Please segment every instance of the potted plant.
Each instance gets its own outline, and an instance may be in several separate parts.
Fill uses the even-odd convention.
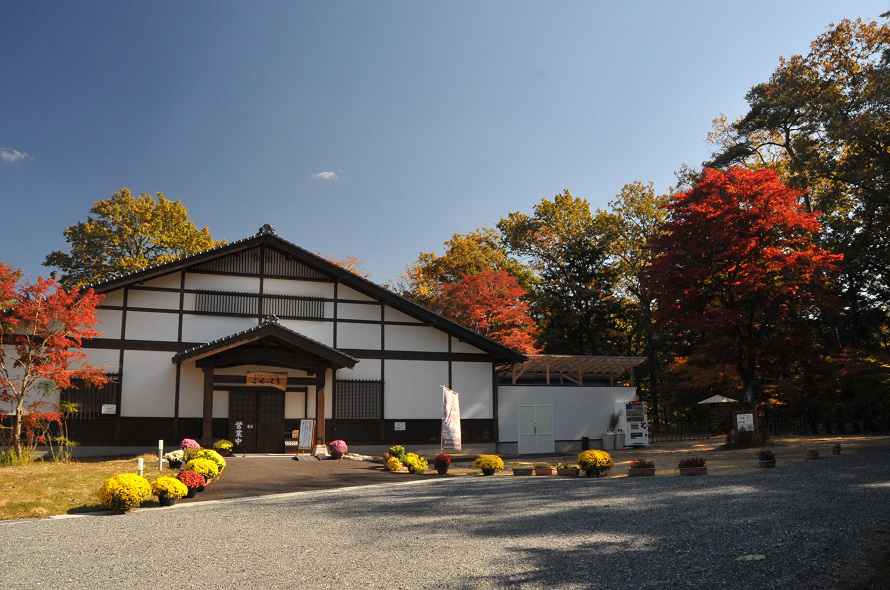
[[[428,467],[428,461],[414,453],[407,453],[404,459],[404,463],[410,473],[415,474],[424,474]]]
[[[227,465],[226,460],[216,451],[209,449],[201,449],[196,455],[195,459],[206,459],[214,462],[217,466],[218,474],[221,474]]]
[[[440,453],[434,460],[434,465],[436,469],[438,474],[443,475],[447,474],[449,467],[451,463],[451,456],[443,453]]]
[[[810,448],[807,452],[807,459],[810,460],[814,460],[819,459],[819,451],[815,448]]]
[[[580,454],[577,461],[581,469],[585,470],[587,477],[598,477],[606,474],[614,464],[612,457],[607,452],[599,450],[587,450]]]
[[[205,477],[199,474],[191,471],[183,471],[176,475],[176,478],[187,487],[187,491],[186,498],[194,498],[197,492],[204,491],[205,483]]]
[[[401,462],[398,457],[392,456],[387,458],[384,464],[384,469],[391,472],[397,472],[401,471],[403,466]]]
[[[185,467],[186,471],[192,471],[205,477],[205,485],[207,485],[214,479],[218,477],[219,471],[217,463],[209,459],[203,458],[195,458],[187,463]]]
[[[534,474],[537,476],[553,476],[553,466],[546,462],[540,462],[534,464]]]
[[[524,466],[519,462],[511,462],[512,472],[514,476],[529,476],[533,475],[534,471],[533,467]]]
[[[334,440],[328,445],[330,454],[332,459],[341,459],[348,450],[347,444],[342,440]]]
[[[389,448],[389,456],[397,458],[401,461],[405,458],[406,452],[405,448],[400,445],[395,445]]]
[[[177,479],[172,477],[161,476],[151,484],[151,491],[153,495],[157,496],[160,505],[166,507],[175,505],[176,501],[188,494],[188,490],[187,486]]]
[[[558,463],[556,467],[556,472],[557,476],[578,477],[580,474],[580,467],[577,465],[565,463]]]
[[[655,465],[653,460],[647,459],[636,458],[630,461],[628,472],[628,477],[651,476],[655,476]]]
[[[836,456],[841,454],[841,443],[837,443],[832,446],[832,454]]]
[[[501,458],[496,455],[480,455],[474,462],[474,466],[481,469],[483,475],[486,476],[494,475],[494,473],[503,469],[504,468],[504,464]]]
[[[162,456],[168,463],[169,467],[173,469],[177,469],[181,468],[184,458],[185,454],[183,450],[179,449],[167,453]]]
[[[202,447],[195,439],[186,438],[181,441],[180,445],[180,449],[186,450],[184,449],[195,448],[199,449]]]
[[[232,455],[233,445],[231,441],[225,439],[221,439],[213,444],[213,449],[219,453],[223,457],[227,457]]]
[[[706,459],[699,457],[689,457],[679,461],[678,466],[681,475],[690,476],[703,475],[707,475]]]
[[[149,482],[143,477],[136,474],[119,474],[108,479],[100,489],[98,494],[100,503],[103,507],[123,512],[127,512],[140,506],[142,502],[148,499],[151,494],[151,488]]]
[[[761,468],[775,468],[776,461],[774,453],[768,449],[764,448],[759,451],[758,454],[759,464]]]

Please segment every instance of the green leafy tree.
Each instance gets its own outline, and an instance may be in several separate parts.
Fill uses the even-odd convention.
[[[502,239],[496,230],[485,226],[467,234],[455,234],[445,242],[445,253],[440,256],[434,253],[422,252],[416,261],[408,265],[400,277],[395,289],[408,298],[423,305],[431,306],[439,295],[442,286],[456,283],[465,277],[475,275],[483,271],[495,271],[504,270],[514,277],[522,288],[527,290],[535,284],[536,280],[532,270],[508,254]]]
[[[528,262],[540,280],[531,303],[539,322],[538,343],[547,354],[611,354],[620,352],[621,337],[617,323],[620,307],[614,292],[618,279],[617,271],[609,261],[605,234],[600,222],[594,217],[586,200],[572,196],[567,190],[550,200],[544,199],[534,207],[533,216],[514,211],[497,223],[509,252]]]
[[[43,264],[49,267],[58,267],[62,272],[59,282],[68,288],[95,283],[212,248],[225,243],[213,239],[208,228],[198,229],[191,220],[185,206],[179,201],[167,200],[162,193],[152,196],[145,193],[134,197],[128,188],[123,188],[107,199],[95,202],[86,220],[69,227],[63,232],[70,247],[70,252],[54,251],[48,255]]]

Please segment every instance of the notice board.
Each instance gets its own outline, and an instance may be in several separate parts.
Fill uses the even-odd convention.
[[[310,450],[313,448],[313,444],[315,420],[309,419],[304,419],[300,421],[298,449],[301,450]]]

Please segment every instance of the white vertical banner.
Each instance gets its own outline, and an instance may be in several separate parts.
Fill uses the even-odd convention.
[[[441,448],[444,450],[460,451],[462,447],[460,417],[459,394],[443,385],[443,402],[444,410],[442,423],[441,444]]]

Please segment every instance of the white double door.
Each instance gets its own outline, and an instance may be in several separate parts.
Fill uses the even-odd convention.
[[[518,450],[520,454],[552,453],[555,451],[553,421],[553,405],[518,404],[519,435]]]

